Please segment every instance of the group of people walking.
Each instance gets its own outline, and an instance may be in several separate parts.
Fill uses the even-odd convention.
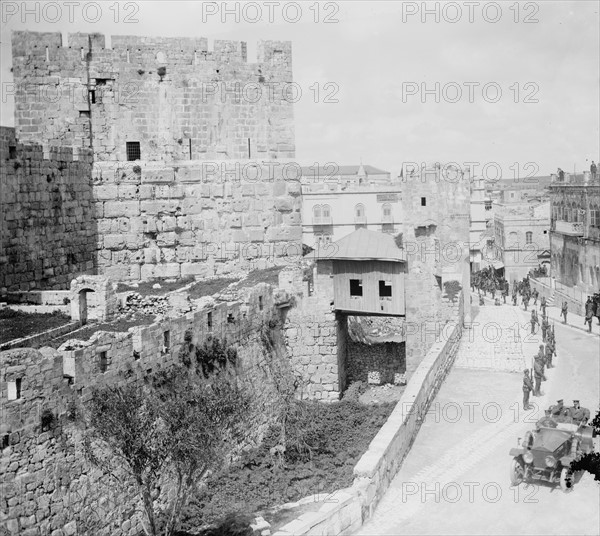
[[[545,373],[546,369],[554,368],[553,358],[557,357],[556,346],[556,341],[554,327],[550,327],[548,322],[546,329],[542,331],[545,344],[539,344],[538,352],[533,358],[532,368],[524,370],[523,383],[523,406],[525,410],[530,409],[529,398],[532,391],[534,397],[542,396],[541,391],[541,383],[547,380]],[[547,318],[544,314],[544,321],[547,322]]]
[[[479,304],[484,305],[484,298],[489,294],[491,298],[496,300],[496,305],[500,304],[500,298],[496,296],[499,291],[505,305],[508,294],[509,283],[502,277],[497,276],[493,267],[489,266],[474,273],[471,277],[471,287],[473,292],[477,290],[479,297]]]

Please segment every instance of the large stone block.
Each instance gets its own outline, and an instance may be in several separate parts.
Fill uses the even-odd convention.
[[[155,215],[161,213],[175,213],[180,205],[180,200],[175,200],[165,199],[163,200],[141,201],[140,206],[140,210],[148,214]]]
[[[271,242],[280,241],[297,241],[301,240],[302,236],[302,228],[299,226],[295,226],[293,227],[268,227],[266,234],[266,239]]]
[[[144,169],[142,175],[142,183],[167,183],[175,181],[175,172],[173,168],[163,168],[161,169]]]
[[[104,203],[104,218],[125,217],[136,217],[140,215],[140,205],[139,201],[108,201]]]
[[[93,187],[93,195],[94,199],[101,201],[108,200],[112,200],[117,199],[118,195],[118,186],[114,184],[109,184],[105,185],[101,185]]]
[[[180,264],[176,263],[167,263],[165,264],[156,264],[154,271],[154,276],[161,278],[171,278],[180,276]]]

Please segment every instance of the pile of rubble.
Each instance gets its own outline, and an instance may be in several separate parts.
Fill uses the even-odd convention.
[[[119,308],[119,312],[126,315],[136,313],[146,315],[164,315],[171,309],[168,296],[147,296],[145,297],[136,292],[129,292],[122,301]]]

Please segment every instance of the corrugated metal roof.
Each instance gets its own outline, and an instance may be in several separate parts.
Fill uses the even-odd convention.
[[[376,260],[396,262],[406,262],[405,254],[403,249],[398,248],[392,235],[369,230],[361,228],[335,242],[321,246],[319,249],[307,254],[307,258],[317,259],[350,260]]]

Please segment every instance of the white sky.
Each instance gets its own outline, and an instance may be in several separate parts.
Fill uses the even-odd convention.
[[[209,37],[209,48],[214,38],[248,41],[249,61],[255,61],[256,43],[259,39],[292,40],[294,81],[302,88],[302,98],[295,104],[296,160],[302,164],[335,162],[341,165],[366,163],[398,174],[403,162],[475,162],[484,163],[498,162],[504,178],[512,178],[517,162],[520,174],[548,175],[559,166],[567,171],[589,169],[590,161],[600,159],[599,118],[600,56],[598,1],[478,2],[445,2],[355,1],[321,2],[300,2],[301,12],[298,22],[291,22],[297,12],[291,2],[272,3],[273,23],[269,22],[269,7],[262,2],[249,2],[262,8],[262,21],[254,23],[230,15],[222,22],[223,7],[255,18],[258,10],[244,2],[181,2],[177,1],[99,2],[100,11],[84,0],[72,2],[73,23],[69,21],[69,9],[64,2],[2,2],[1,39],[2,125],[12,126],[14,104],[8,90],[11,78],[10,30],[65,32],[98,32],[107,34]],[[447,87],[446,97],[455,99],[457,85],[463,89],[459,102],[435,101],[435,94],[421,96],[421,83],[434,90],[436,82]],[[503,93],[497,102],[486,102],[481,87],[490,83],[487,99],[495,99],[498,85]],[[323,87],[330,82],[340,88],[333,97],[340,102],[322,102],[334,86]],[[440,12],[439,23],[431,13],[422,21],[423,7]],[[314,102],[314,92],[308,89],[316,83],[321,87],[319,104]],[[417,95],[402,95],[407,84],[416,84]],[[23,4],[40,15],[28,14],[23,22]],[[206,15],[211,3],[218,13]],[[494,179],[495,172],[489,166],[487,175]],[[326,16],[339,22],[323,23]],[[466,84],[473,84],[473,99]],[[538,166],[524,169],[528,161]],[[134,22],[122,22],[127,14]],[[527,96],[539,102],[524,102]],[[313,20],[318,10],[320,22]]]

